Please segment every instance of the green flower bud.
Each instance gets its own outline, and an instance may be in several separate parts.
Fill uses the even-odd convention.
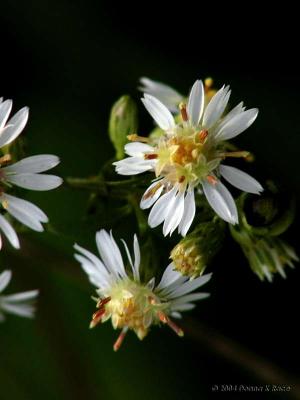
[[[298,261],[298,258],[293,248],[287,244],[281,239],[278,236],[285,232],[294,220],[295,210],[295,204],[294,199],[289,199],[285,193],[281,193],[278,188],[272,181],[266,182],[266,191],[259,197],[248,194],[243,194],[238,201],[238,205],[240,217],[240,224],[235,226],[230,226],[230,230],[233,237],[239,244],[248,260],[251,268],[258,276],[262,280],[266,279],[271,282],[275,273],[279,273],[282,277],[286,277],[284,268],[288,265],[293,268],[293,261]]]
[[[213,221],[200,223],[194,230],[180,241],[173,249],[170,256],[174,264],[176,270],[182,274],[191,278],[195,278],[202,275],[207,266],[220,249],[223,241],[225,224],[222,220],[215,218]]]
[[[284,278],[286,278],[285,267],[289,266],[294,269],[294,261],[300,261],[293,248],[286,243],[280,238],[272,236],[262,236],[254,235],[244,230],[234,227],[230,227],[233,237],[240,245],[249,262],[251,268],[258,277],[262,280],[266,279],[270,282],[272,282],[274,274],[279,273]]]
[[[124,156],[124,146],[128,141],[127,136],[131,134],[136,133],[138,124],[137,117],[137,107],[135,103],[129,96],[125,95],[120,98],[113,106],[111,110],[110,118],[109,123],[109,135],[112,142],[116,151],[116,158],[121,160]]]

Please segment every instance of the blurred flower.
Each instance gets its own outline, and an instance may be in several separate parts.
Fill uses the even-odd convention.
[[[182,122],[176,123],[168,108],[152,95],[145,94],[142,100],[146,108],[158,125],[165,132],[154,144],[147,138],[131,134],[129,138],[134,142],[125,145],[125,151],[130,157],[114,163],[116,167],[116,172],[122,175],[133,175],[142,173],[146,171],[155,171],[156,179],[146,191],[141,201],[141,208],[146,209],[152,207],[148,220],[150,227],[155,227],[164,222],[163,229],[164,235],[171,234],[178,227],[178,232],[185,236],[192,223],[195,213],[195,202],[194,193],[195,189],[204,193],[208,202],[215,212],[223,219],[232,224],[238,223],[238,215],[235,202],[229,191],[220,181],[221,176],[238,189],[248,192],[258,194],[264,189],[254,178],[242,171],[231,166],[220,164],[224,159],[230,157],[245,157],[250,153],[241,151],[229,152],[225,150],[223,142],[237,136],[251,125],[258,115],[258,109],[250,109],[246,111],[242,103],[233,108],[226,116],[222,117],[227,106],[230,94],[229,86],[223,86],[212,98],[206,106],[203,83],[198,80],[193,86],[186,106],[181,104],[180,109]]]
[[[11,155],[5,154],[0,159],[0,202],[2,209],[23,224],[36,231],[43,231],[42,223],[49,222],[46,214],[40,209],[29,201],[23,200],[7,193],[11,189],[13,185],[27,189],[41,191],[54,189],[62,184],[62,178],[53,175],[41,174],[43,172],[56,166],[59,162],[59,157],[52,155],[38,155],[26,158],[18,162],[11,164]],[[12,100],[7,100],[0,103],[0,147],[6,146],[16,139],[23,129],[28,119],[28,108],[24,107],[18,112],[6,123],[12,107]],[[0,214],[0,230],[15,248],[19,248],[20,246],[16,232],[4,216]],[[0,237],[0,249],[2,245],[1,235]]]
[[[38,290],[34,290],[23,292],[18,293],[10,295],[1,295],[2,291],[6,288],[9,283],[11,279],[12,274],[10,270],[4,270],[0,275],[0,322],[5,320],[4,313],[8,313],[13,314],[24,317],[31,318],[34,316],[35,309],[32,303],[33,299],[34,301],[38,295]]]
[[[251,268],[262,281],[266,278],[269,282],[273,282],[273,275],[279,273],[284,278],[286,278],[286,274],[285,270],[286,266],[294,268],[294,262],[299,261],[299,259],[293,248],[278,237],[267,236],[263,237],[251,234],[245,231],[241,233],[232,235],[237,240],[249,262]]]
[[[238,201],[238,205],[241,222],[239,226],[231,226],[230,231],[235,241],[239,244],[247,259],[251,268],[258,276],[262,280],[266,279],[270,282],[272,282],[274,274],[279,274],[286,279],[286,266],[294,268],[294,262],[299,260],[298,256],[293,248],[280,238],[280,235],[284,233],[293,222],[295,214],[295,203],[293,198],[289,198],[286,192],[281,193],[275,182],[266,181],[266,189],[262,196],[258,199],[254,196],[243,194]]]
[[[76,244],[74,249],[78,252],[75,256],[88,276],[91,283],[97,287],[97,309],[90,324],[91,328],[102,322],[111,319],[114,328],[123,329],[114,346],[114,350],[118,350],[128,329],[133,330],[141,340],[146,336],[151,325],[166,324],[180,336],[183,336],[183,332],[169,317],[180,318],[181,312],[193,309],[195,306],[192,302],[208,297],[207,293],[192,292],[209,281],[211,274],[205,275],[192,281],[175,271],[172,262],[165,270],[159,284],[156,287],[154,277],[148,283],[140,282],[140,266],[141,260],[140,249],[137,237],[134,235],[134,260],[132,260],[127,244],[123,241],[132,273],[127,273],[120,251],[112,235],[101,229],[96,235],[96,242],[102,261],[90,252]]]

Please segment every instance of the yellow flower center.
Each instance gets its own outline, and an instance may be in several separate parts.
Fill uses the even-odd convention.
[[[187,165],[189,163],[195,163],[198,157],[202,150],[203,145],[199,143],[195,143],[194,138],[192,137],[175,137],[172,139],[170,139],[169,144],[172,149],[173,146],[174,151],[170,157],[170,164],[177,164],[183,166]]]
[[[103,322],[111,318],[113,327],[116,329],[128,328],[134,330],[141,341],[147,334],[150,326],[159,322],[159,312],[165,310],[169,307],[169,303],[161,303],[160,299],[146,286],[128,279],[116,283],[111,289],[105,300],[101,299],[97,305],[99,309],[94,315],[91,325],[93,328],[99,321]]]
[[[156,168],[156,176],[165,176],[171,184],[179,183],[184,190],[189,183],[197,184],[199,180],[204,179],[218,166],[221,160],[215,148],[209,140],[209,135],[208,131],[204,130],[197,131],[188,126],[178,125],[174,134],[170,137],[165,137],[161,138],[157,145],[154,153],[150,153],[145,156],[146,159],[157,159]]]
[[[201,267],[200,269],[201,263],[200,264],[201,257],[198,251],[196,246],[191,246],[187,249],[179,243],[172,251],[170,258],[174,261],[175,269],[183,275],[193,277],[198,276],[201,271]],[[205,270],[203,269],[202,273]]]

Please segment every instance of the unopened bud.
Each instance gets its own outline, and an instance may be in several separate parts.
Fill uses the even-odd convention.
[[[239,226],[230,226],[230,230],[233,238],[238,242],[248,260],[250,267],[258,276],[262,280],[266,279],[271,282],[275,273],[279,273],[282,277],[286,276],[285,269],[287,265],[294,267],[293,262],[299,260],[293,248],[284,242],[279,236],[288,229],[294,218],[295,208],[294,200],[287,197],[285,193],[280,192],[278,187],[274,183],[270,181],[266,183],[266,189],[260,197],[255,196],[248,194],[243,194],[238,201],[239,212],[241,216]]]
[[[182,239],[172,250],[170,257],[173,261],[176,270],[182,274],[191,278],[195,278],[202,275],[208,265],[221,247],[224,236],[224,225],[223,221],[217,219],[213,221],[201,223],[195,228],[195,230]]]
[[[294,262],[299,261],[299,259],[293,248],[278,237],[266,236],[259,237],[259,236],[251,234],[247,231],[239,232],[237,234],[235,226],[230,228],[234,232],[233,236],[240,245],[249,262],[249,264],[254,273],[262,280],[266,279],[272,283],[274,274],[279,274],[284,278],[286,278],[286,274],[285,270],[287,266],[294,268]]]
[[[115,148],[116,152],[116,158],[121,160],[124,156],[124,146],[128,141],[127,136],[131,134],[136,133],[137,129],[137,108],[135,103],[129,96],[125,95],[120,98],[113,106],[111,111],[109,125],[109,135],[112,142]]]

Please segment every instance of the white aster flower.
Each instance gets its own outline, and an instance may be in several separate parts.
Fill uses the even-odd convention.
[[[42,191],[54,189],[62,184],[62,178],[55,176],[41,173],[56,166],[60,161],[58,157],[54,155],[39,155],[28,157],[17,162],[9,165],[11,159],[9,154],[0,157],[0,203],[6,212],[23,224],[34,230],[39,232],[44,230],[42,223],[48,222],[48,218],[42,210],[30,202],[16,197],[6,192],[14,185],[23,188],[33,190]],[[7,122],[12,106],[12,100],[2,102],[1,98],[0,105],[0,148],[9,144],[19,135],[25,126],[28,119],[28,108],[24,107],[19,111]],[[13,228],[4,216],[0,213],[0,230],[15,248],[19,248],[20,246],[18,238]],[[1,234],[0,236],[0,249],[2,245]]]
[[[195,306],[194,301],[208,297],[207,293],[192,292],[210,280],[211,274],[190,280],[174,270],[173,262],[168,266],[162,276],[160,283],[156,287],[154,277],[147,284],[140,281],[140,268],[141,258],[139,244],[135,234],[134,239],[134,259],[132,260],[130,253],[125,242],[123,241],[131,270],[130,274],[126,269],[121,253],[112,235],[101,229],[96,235],[96,242],[101,259],[85,249],[77,245],[74,246],[76,251],[75,257],[87,274],[91,283],[97,288],[97,311],[93,316],[90,327],[94,327],[99,323],[111,319],[113,327],[117,329],[123,329],[114,346],[114,350],[118,350],[128,329],[133,330],[141,340],[146,336],[151,325],[166,324],[180,336],[184,333],[169,317],[180,318],[182,311],[192,310]]]
[[[24,317],[31,318],[34,316],[35,308],[33,305],[33,300],[35,300],[38,295],[38,290],[34,290],[23,292],[18,293],[10,295],[1,295],[3,291],[8,285],[11,279],[12,274],[10,270],[5,270],[0,274],[0,322],[5,319],[4,313],[8,313],[13,314]]]
[[[135,135],[130,136],[134,143],[125,144],[125,150],[129,157],[125,159],[114,163],[117,173],[124,175],[133,175],[149,171],[155,172],[156,179],[146,191],[141,201],[141,208],[146,209],[152,207],[148,221],[151,228],[163,223],[163,235],[171,234],[178,227],[178,232],[185,236],[193,220],[195,213],[195,205],[194,190],[202,191],[210,205],[221,218],[232,224],[238,223],[238,215],[236,206],[233,198],[228,190],[220,180],[221,176],[232,185],[243,191],[258,194],[264,189],[253,177],[238,169],[221,163],[227,157],[246,157],[248,152],[229,152],[225,151],[223,142],[237,136],[250,126],[256,118],[258,113],[257,109],[246,110],[242,102],[234,108],[226,115],[222,116],[228,104],[230,93],[229,86],[223,86],[211,99],[206,106],[204,89],[202,81],[197,80],[193,86],[186,106],[181,103],[180,110],[183,122],[176,123],[170,111],[157,99],[151,95],[145,94],[142,101],[148,111],[165,134],[160,137],[157,142],[150,143],[149,139]]]

